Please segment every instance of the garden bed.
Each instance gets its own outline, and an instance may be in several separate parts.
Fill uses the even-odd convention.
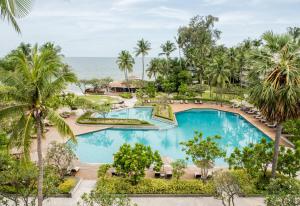
[[[87,112],[81,116],[77,119],[77,123],[81,124],[85,124],[102,125],[135,125],[150,126],[153,125],[146,121],[135,119],[129,119],[111,118],[98,118],[90,116],[93,114],[91,112]]]
[[[158,104],[154,105],[153,113],[153,117],[160,118],[166,120],[174,122],[173,121],[175,120],[175,116],[170,105],[165,105]]]
[[[213,196],[215,193],[215,188],[213,180],[209,179],[205,181],[193,179],[179,179],[178,181],[175,179],[168,180],[166,179],[159,179],[147,178],[143,179],[136,185],[132,185],[128,179],[120,177],[109,177],[104,179],[99,178],[97,183],[97,187],[101,187],[105,184],[105,188],[108,193],[117,194],[126,194],[130,196],[178,196],[182,197],[195,196]],[[241,186],[241,192],[240,196],[250,197],[254,197],[263,196],[263,191],[257,190],[254,179],[253,179],[245,172],[241,170],[233,170],[232,173],[237,179]]]

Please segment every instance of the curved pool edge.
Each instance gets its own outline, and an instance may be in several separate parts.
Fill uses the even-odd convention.
[[[174,112],[174,114],[190,111],[188,110],[213,110],[218,111],[231,113],[237,115],[239,115],[241,117],[250,124],[254,127],[256,128],[270,139],[270,140],[275,141],[275,137],[272,137],[268,134],[261,128],[256,125],[252,122],[248,120],[244,114],[242,114],[236,111],[229,111],[225,109],[219,108],[214,108],[206,107],[208,108],[202,107],[204,108],[191,107],[193,108],[188,108],[181,111]],[[293,148],[296,146],[291,142],[283,135],[281,135],[281,141],[282,141],[286,144],[284,145]]]

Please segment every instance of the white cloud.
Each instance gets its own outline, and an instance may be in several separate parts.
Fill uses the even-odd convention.
[[[185,21],[191,18],[191,13],[190,15],[187,11],[179,9],[169,8],[164,6],[160,6],[160,7],[153,8],[145,12],[145,14],[151,15],[153,16],[167,18],[181,20]]]

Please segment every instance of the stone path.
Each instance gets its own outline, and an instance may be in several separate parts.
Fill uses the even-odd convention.
[[[78,201],[80,200],[82,195],[89,192],[95,187],[96,181],[94,180],[82,180],[81,183],[78,188],[74,193],[72,198],[50,198],[44,201],[44,206],[76,206]]]
[[[223,206],[221,201],[216,199],[212,197],[184,197],[186,198],[180,197],[174,197],[170,198],[164,197],[156,197],[154,198],[144,197],[142,198],[132,198],[133,202],[138,204],[138,206]],[[265,206],[263,198],[237,198],[235,202],[235,206]]]

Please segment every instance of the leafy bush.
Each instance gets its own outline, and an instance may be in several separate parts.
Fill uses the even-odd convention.
[[[251,177],[247,171],[243,170],[230,170],[231,175],[235,177],[239,184],[240,185],[241,193],[245,195],[257,194],[260,193],[256,188],[256,183],[257,179]]]
[[[160,156],[157,151],[153,152],[150,146],[146,146],[142,144],[136,143],[134,147],[129,144],[123,144],[120,148],[118,152],[114,156],[114,161],[113,165],[116,169],[118,173],[126,177],[130,178],[131,183],[136,184],[141,180],[141,178],[145,176],[145,169],[149,169],[152,164],[155,171],[159,171],[162,165],[162,161]]]
[[[125,99],[131,99],[133,97],[131,93],[127,92],[123,93],[121,93],[120,96],[121,97]]]
[[[220,171],[215,174],[213,179],[215,188],[215,197],[222,200],[222,204],[225,206],[231,206],[231,202],[233,206],[234,206],[234,198],[240,194],[241,192],[240,184],[236,176],[232,175],[233,174],[228,171]]]
[[[103,178],[107,177],[107,173],[108,171],[111,167],[111,165],[109,164],[103,164],[99,166],[97,174],[98,174],[98,178]]]
[[[108,182],[104,183],[103,181],[98,181],[97,186],[100,189],[105,183],[107,186],[107,191],[114,194],[199,194],[212,195],[214,190],[212,182],[203,183],[202,181],[196,180],[177,180],[179,181],[174,180],[154,179],[143,179],[136,185],[132,185],[131,182],[123,178],[115,177],[114,178],[110,178],[106,180]]]
[[[68,178],[64,180],[64,182],[59,185],[58,188],[60,192],[65,194],[70,192],[75,186],[77,182],[77,179],[75,178]]]
[[[268,194],[266,197],[266,201],[267,206],[295,206],[300,205],[300,182],[291,178],[289,179],[284,178],[286,179],[275,179],[271,181],[269,186],[268,187]]]
[[[290,134],[291,136],[287,138],[295,144],[298,141],[300,141],[300,119],[296,119],[298,120],[291,120],[287,121],[283,124],[284,132]]]
[[[267,142],[266,139],[262,139],[260,143],[254,144],[251,143],[249,146],[245,147],[241,150],[239,148],[235,148],[234,152],[230,156],[227,160],[230,168],[237,169],[245,169],[254,177],[262,177],[260,176],[266,177],[267,171],[268,166],[272,163],[273,155],[273,150],[274,142]],[[299,146],[296,145],[296,150],[288,149],[284,147],[280,147],[280,151],[278,159],[278,166],[277,170],[280,174],[287,175],[291,177],[295,177],[297,172],[300,170],[300,144]]]
[[[184,175],[184,170],[187,166],[187,165],[186,161],[182,159],[179,159],[171,163],[171,165],[173,169],[173,175],[176,180],[179,180],[180,177]]]
[[[248,173],[252,175],[253,176],[259,176],[261,175],[266,176],[267,169],[270,164],[271,164],[273,155],[273,142],[267,142],[266,139],[262,139],[260,143],[254,144],[252,144],[252,143],[245,147],[241,150],[239,148],[235,148],[234,152],[231,153],[230,157],[226,159],[229,164],[229,168],[238,169],[246,169]]]
[[[89,193],[85,193],[81,196],[81,200],[77,203],[77,206],[96,206],[94,205],[103,206],[137,206],[137,205],[132,203],[130,199],[127,196],[127,195],[111,193],[107,188],[108,184],[104,184],[108,182],[104,182],[101,186],[94,190],[93,190]]]
[[[61,143],[51,142],[50,147],[48,147],[46,158],[46,160],[47,164],[55,168],[61,179],[67,174],[69,166],[70,167],[71,166],[72,162],[76,157],[76,156],[72,149],[69,145]]]

